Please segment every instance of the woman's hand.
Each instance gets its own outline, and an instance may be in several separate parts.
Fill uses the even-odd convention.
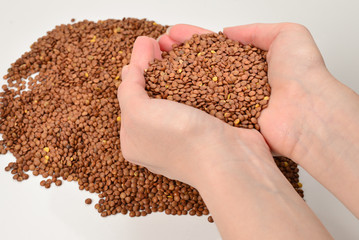
[[[216,167],[230,168],[234,155],[237,160],[247,160],[255,155],[273,162],[269,149],[260,133],[254,130],[234,128],[210,115],[197,109],[168,100],[150,99],[145,90],[145,81],[143,73],[152,59],[161,57],[161,51],[157,41],[146,37],[140,37],[135,42],[130,64],[123,69],[122,76],[123,81],[119,89],[118,94],[121,110],[121,146],[124,157],[131,162],[144,166],[156,173],[160,173],[168,177],[178,179],[195,186],[207,171],[205,169]],[[226,157],[230,160],[225,161]]]
[[[262,135],[257,130],[242,129],[233,127],[197,109],[181,104],[166,100],[150,99],[145,90],[145,83],[143,72],[153,58],[160,58],[160,46],[155,40],[140,36],[135,42],[130,65],[123,69],[123,80],[118,93],[122,115],[121,130],[121,147],[125,158],[130,161],[144,166],[156,173],[161,173],[168,177],[178,179],[190,184],[198,189],[210,211],[224,239],[302,239],[306,238],[323,239],[330,239],[330,236],[312,212],[277,168]],[[194,31],[205,34],[206,30],[190,26],[184,26],[181,31],[176,32],[176,26],[159,40],[162,49],[169,50],[173,43],[179,43],[191,37]],[[283,228],[286,224],[291,227]],[[177,40],[172,40],[175,35]]]
[[[267,57],[268,67],[268,79],[272,89],[270,100],[268,106],[262,113],[258,120],[262,134],[272,151],[290,158],[298,163],[342,201],[355,215],[359,218],[359,191],[352,191],[352,186],[359,183],[359,96],[353,91],[334,78],[326,68],[321,55],[309,31],[301,25],[290,23],[280,23],[278,24],[254,24],[227,28],[223,31],[225,35],[244,44],[250,44],[268,51]],[[202,33],[207,30],[186,25],[176,25],[170,29],[169,33],[160,39],[161,48],[168,50],[171,45],[191,36],[196,33]]]
[[[268,108],[264,110],[259,120],[262,133],[273,152],[292,158],[297,147],[300,143],[302,136],[307,130],[307,125],[310,124],[310,110],[316,102],[316,96],[322,94],[326,89],[332,80],[328,76],[326,80],[319,76],[325,75],[330,76],[326,68],[321,55],[317,47],[308,30],[301,25],[289,23],[283,23],[279,24],[255,24],[226,28],[222,31],[231,39],[241,42],[243,44],[250,44],[267,51],[268,73],[269,82],[272,88],[272,91]],[[180,24],[170,28],[167,34],[161,37],[159,41],[161,48],[167,51],[171,49],[172,44],[177,44],[189,38],[194,34],[202,34],[210,31],[193,26]]]

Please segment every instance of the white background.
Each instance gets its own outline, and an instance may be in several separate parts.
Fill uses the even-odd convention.
[[[129,17],[146,18],[165,24],[187,23],[204,27],[219,32],[223,27],[256,22],[280,22],[285,21],[296,22],[306,25],[312,33],[325,59],[327,66],[334,76],[359,93],[359,3],[355,0],[311,0],[241,1],[229,0],[215,1],[195,0],[169,1],[152,1],[118,0],[114,1],[96,0],[79,1],[73,0],[51,1],[29,0],[25,1],[7,0],[0,0],[0,76],[5,75],[7,68],[23,53],[29,50],[29,46],[57,24],[69,23],[71,18],[92,20]],[[13,157],[9,155],[0,155],[0,240],[19,239],[72,239],[76,240],[89,239],[134,239],[182,239],[221,239],[214,224],[208,224],[206,218],[169,216],[162,214],[152,214],[146,217],[133,219],[120,214],[102,219],[92,206],[84,205],[84,201],[88,196],[96,201],[97,196],[77,190],[76,184],[67,182],[60,188],[53,187],[49,190],[39,187],[40,177],[31,176],[30,180],[20,183],[13,181],[11,173],[6,173],[3,169]],[[305,172],[301,170],[301,177],[304,187],[306,201],[336,239],[359,239],[359,221],[338,201]],[[352,190],[358,190],[358,183]]]

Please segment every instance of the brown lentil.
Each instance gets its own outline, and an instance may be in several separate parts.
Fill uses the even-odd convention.
[[[116,93],[121,80],[120,74],[123,66],[129,63],[133,44],[137,36],[143,35],[156,38],[166,31],[166,27],[151,21],[126,18],[120,20],[110,20],[94,22],[85,20],[77,23],[58,26],[33,44],[30,51],[25,53],[12,64],[4,78],[8,82],[2,86],[3,92],[0,93],[0,132],[3,138],[0,142],[0,154],[6,154],[9,150],[16,158],[16,162],[9,163],[5,170],[12,172],[14,180],[21,181],[28,179],[27,171],[32,171],[33,175],[51,179],[41,180],[40,185],[50,189],[52,182],[57,186],[62,185],[62,180],[75,181],[79,184],[79,189],[98,194],[100,200],[94,207],[104,217],[118,213],[128,214],[132,217],[144,216],[153,212],[164,212],[168,214],[189,215],[207,215],[209,212],[197,190],[184,183],[151,173],[146,168],[132,164],[126,161],[121,154],[119,132],[121,121],[120,112]],[[213,67],[218,74],[207,80],[203,79],[206,73],[200,70],[198,62],[194,70],[198,73],[192,80],[198,85],[191,94],[183,92],[192,106],[199,107],[206,101],[199,98],[204,85],[209,86],[218,94],[212,96],[217,103],[208,106],[209,113],[235,125],[258,128],[251,118],[259,118],[259,113],[268,103],[270,89],[266,82],[266,65],[262,56],[260,65],[251,61],[250,55],[256,52],[259,57],[262,51],[244,48],[249,57],[243,56],[243,71],[234,70],[231,66],[223,73],[221,66]],[[298,179],[297,166],[288,159],[280,158],[276,163],[299,194],[303,195]],[[188,73],[187,65],[182,64],[181,68],[167,69],[166,75],[161,77],[171,80],[171,91],[183,91],[183,86],[173,80]],[[237,93],[225,87],[225,82],[233,84],[240,78],[242,92]],[[252,78],[251,66],[257,64],[257,81]],[[237,105],[245,100],[246,104],[238,105],[241,110],[240,114],[232,107],[237,97]],[[200,46],[202,58],[209,58],[207,50]],[[227,57],[230,62],[235,55],[236,48],[227,51],[234,56]],[[221,53],[222,49],[216,49],[216,54]],[[261,87],[250,85],[257,82]]]
[[[85,200],[85,203],[89,205],[90,204],[92,203],[92,199],[88,198]]]
[[[163,52],[161,60],[155,60],[145,72],[146,84],[146,89],[150,97],[171,100],[189,105],[202,110],[224,121],[233,126],[259,129],[257,119],[260,115],[260,112],[267,107],[271,90],[268,82],[267,71],[266,52],[260,49],[247,45],[243,45],[238,42],[229,39],[222,33],[217,34],[211,33],[212,34],[196,35],[179,46],[175,46],[170,52]]]
[[[62,181],[60,180],[56,180],[55,183],[56,186],[61,186],[62,185]]]

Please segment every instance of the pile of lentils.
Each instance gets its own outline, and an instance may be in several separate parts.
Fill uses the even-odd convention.
[[[202,110],[220,119],[233,126],[239,127],[260,129],[257,120],[260,115],[261,110],[266,109],[270,95],[270,87],[268,82],[267,73],[266,52],[249,45],[244,46],[237,42],[229,39],[222,33],[217,34],[211,33],[212,34],[195,35],[189,40],[180,46],[176,46],[169,52],[162,53],[163,60],[155,60],[145,72],[147,83],[146,89],[151,97],[176,101]]]
[[[2,136],[0,143],[0,154],[6,154],[9,150],[15,157],[17,162],[10,162],[5,169],[13,174],[13,179],[20,182],[29,178],[29,171],[35,176],[41,175],[44,179],[39,184],[45,188],[62,185],[63,181],[77,181],[80,190],[85,190],[97,194],[100,199],[94,206],[103,217],[120,213],[134,216],[145,216],[153,212],[163,212],[174,215],[209,215],[208,210],[197,190],[186,184],[152,173],[143,167],[129,163],[122,156],[120,146],[120,133],[121,118],[117,95],[117,89],[121,82],[120,74],[123,66],[128,65],[135,39],[139,36],[159,37],[168,28],[151,21],[125,18],[121,20],[110,20],[94,22],[85,20],[81,22],[58,26],[31,45],[31,50],[25,53],[12,64],[4,78],[8,83],[3,85],[0,95],[0,132]],[[213,104],[208,106],[199,99],[202,90],[198,80],[194,80],[189,100],[183,103],[203,109],[235,126],[260,128],[248,116],[245,110],[241,110],[242,119],[236,109],[227,117],[226,104],[236,98],[240,100],[241,93],[230,90],[230,82],[225,83],[227,76],[235,76],[235,69],[242,69],[233,48],[226,50],[216,49],[218,55],[222,51],[222,57],[228,52],[227,60],[234,63],[234,68],[222,63],[213,67],[217,77],[217,82],[212,79],[227,95],[222,99],[223,93],[212,99]],[[198,76],[209,76],[207,72],[211,67],[202,68],[201,64],[192,62],[189,56],[176,71],[173,77],[170,71],[168,77],[162,76],[160,88],[148,89],[150,95],[182,102],[178,97],[189,93],[184,89],[191,88],[187,83],[179,83],[186,78],[180,71],[187,72],[192,65]],[[295,163],[285,158],[275,158],[277,165],[301,196],[304,196],[298,179],[298,169]],[[261,110],[268,102],[264,99],[271,92],[266,81],[266,67],[263,52],[245,46],[240,54],[251,51],[261,57],[262,70],[257,66],[256,76],[262,76],[263,104],[259,102]],[[208,58],[206,51],[202,46],[194,59]],[[250,63],[242,66],[252,66],[245,70],[250,74],[254,68]],[[187,47],[190,41],[183,46],[184,52],[194,50]],[[259,108],[248,108],[256,111],[255,118],[259,117]],[[173,82],[169,83],[162,86],[162,82],[166,79]],[[86,204],[92,204],[92,199],[86,199]],[[226,66],[232,74],[222,70]],[[252,89],[251,76],[247,80]],[[177,51],[171,51],[167,56],[172,56]],[[245,94],[242,109],[247,102]],[[202,85],[210,84],[203,79]],[[223,117],[217,112],[223,112]],[[209,222],[214,220],[209,216]],[[221,99],[227,102],[222,104]],[[149,67],[147,75],[151,72]],[[238,72],[238,76],[244,75]]]

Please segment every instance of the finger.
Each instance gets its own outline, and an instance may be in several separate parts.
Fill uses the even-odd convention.
[[[140,68],[142,71],[148,67],[150,61],[151,61],[155,58],[161,59],[161,51],[158,43],[155,39],[143,36],[137,38],[134,44],[131,57],[130,64],[131,65],[132,64]]]
[[[224,28],[223,33],[229,38],[240,42],[245,45],[247,44],[251,44],[255,46],[264,50],[269,50],[270,46],[273,41],[282,30],[285,27],[286,23],[273,24],[269,24],[257,23],[258,24],[253,24],[237,26]]]
[[[122,112],[124,112],[128,109],[131,109],[131,106],[134,106],[136,102],[145,100],[149,98],[144,88],[145,82],[143,74],[143,71],[139,68],[133,65],[129,65],[128,67],[123,69],[122,78],[123,80],[119,87],[118,92],[118,98]]]
[[[154,39],[146,37],[138,37],[134,44],[130,65],[124,67],[122,71],[122,82],[118,90],[118,98],[122,112],[134,106],[137,101],[145,100],[149,98],[145,90],[145,80],[143,74],[144,70],[148,67],[149,62],[153,60],[156,57],[160,57],[161,52],[160,52],[158,44]]]
[[[138,83],[144,87],[145,85],[145,81],[143,75],[143,71],[148,67],[150,62],[155,58],[160,59],[161,57],[161,53],[158,42],[152,38],[146,37],[138,37],[135,41],[129,66],[125,70],[125,78],[126,79],[122,78],[124,82],[128,79]],[[136,78],[132,78],[134,73],[141,73],[142,77],[136,76]],[[129,71],[132,75],[128,78],[126,72]],[[138,68],[133,70],[133,67]],[[128,70],[131,69],[131,71]]]
[[[173,41],[181,42],[181,43],[189,39],[195,34],[203,34],[212,33],[212,31],[195,26],[191,25],[183,24],[177,24],[170,28],[168,34]]]
[[[161,50],[168,51],[172,49],[172,45],[175,44],[179,44],[189,39],[195,34],[204,34],[211,33],[213,32],[196,26],[184,24],[178,24],[169,28],[167,32],[163,36],[159,38],[159,42]]]
[[[161,36],[158,40],[158,41],[161,51],[165,51],[167,52],[171,50],[173,45],[176,44],[180,44],[180,42],[178,42],[170,38],[169,35],[165,34]]]
[[[161,52],[159,44],[156,40],[152,39],[151,40],[153,46],[154,52],[154,58],[157,59],[162,59],[162,55],[161,57],[162,51]]]

